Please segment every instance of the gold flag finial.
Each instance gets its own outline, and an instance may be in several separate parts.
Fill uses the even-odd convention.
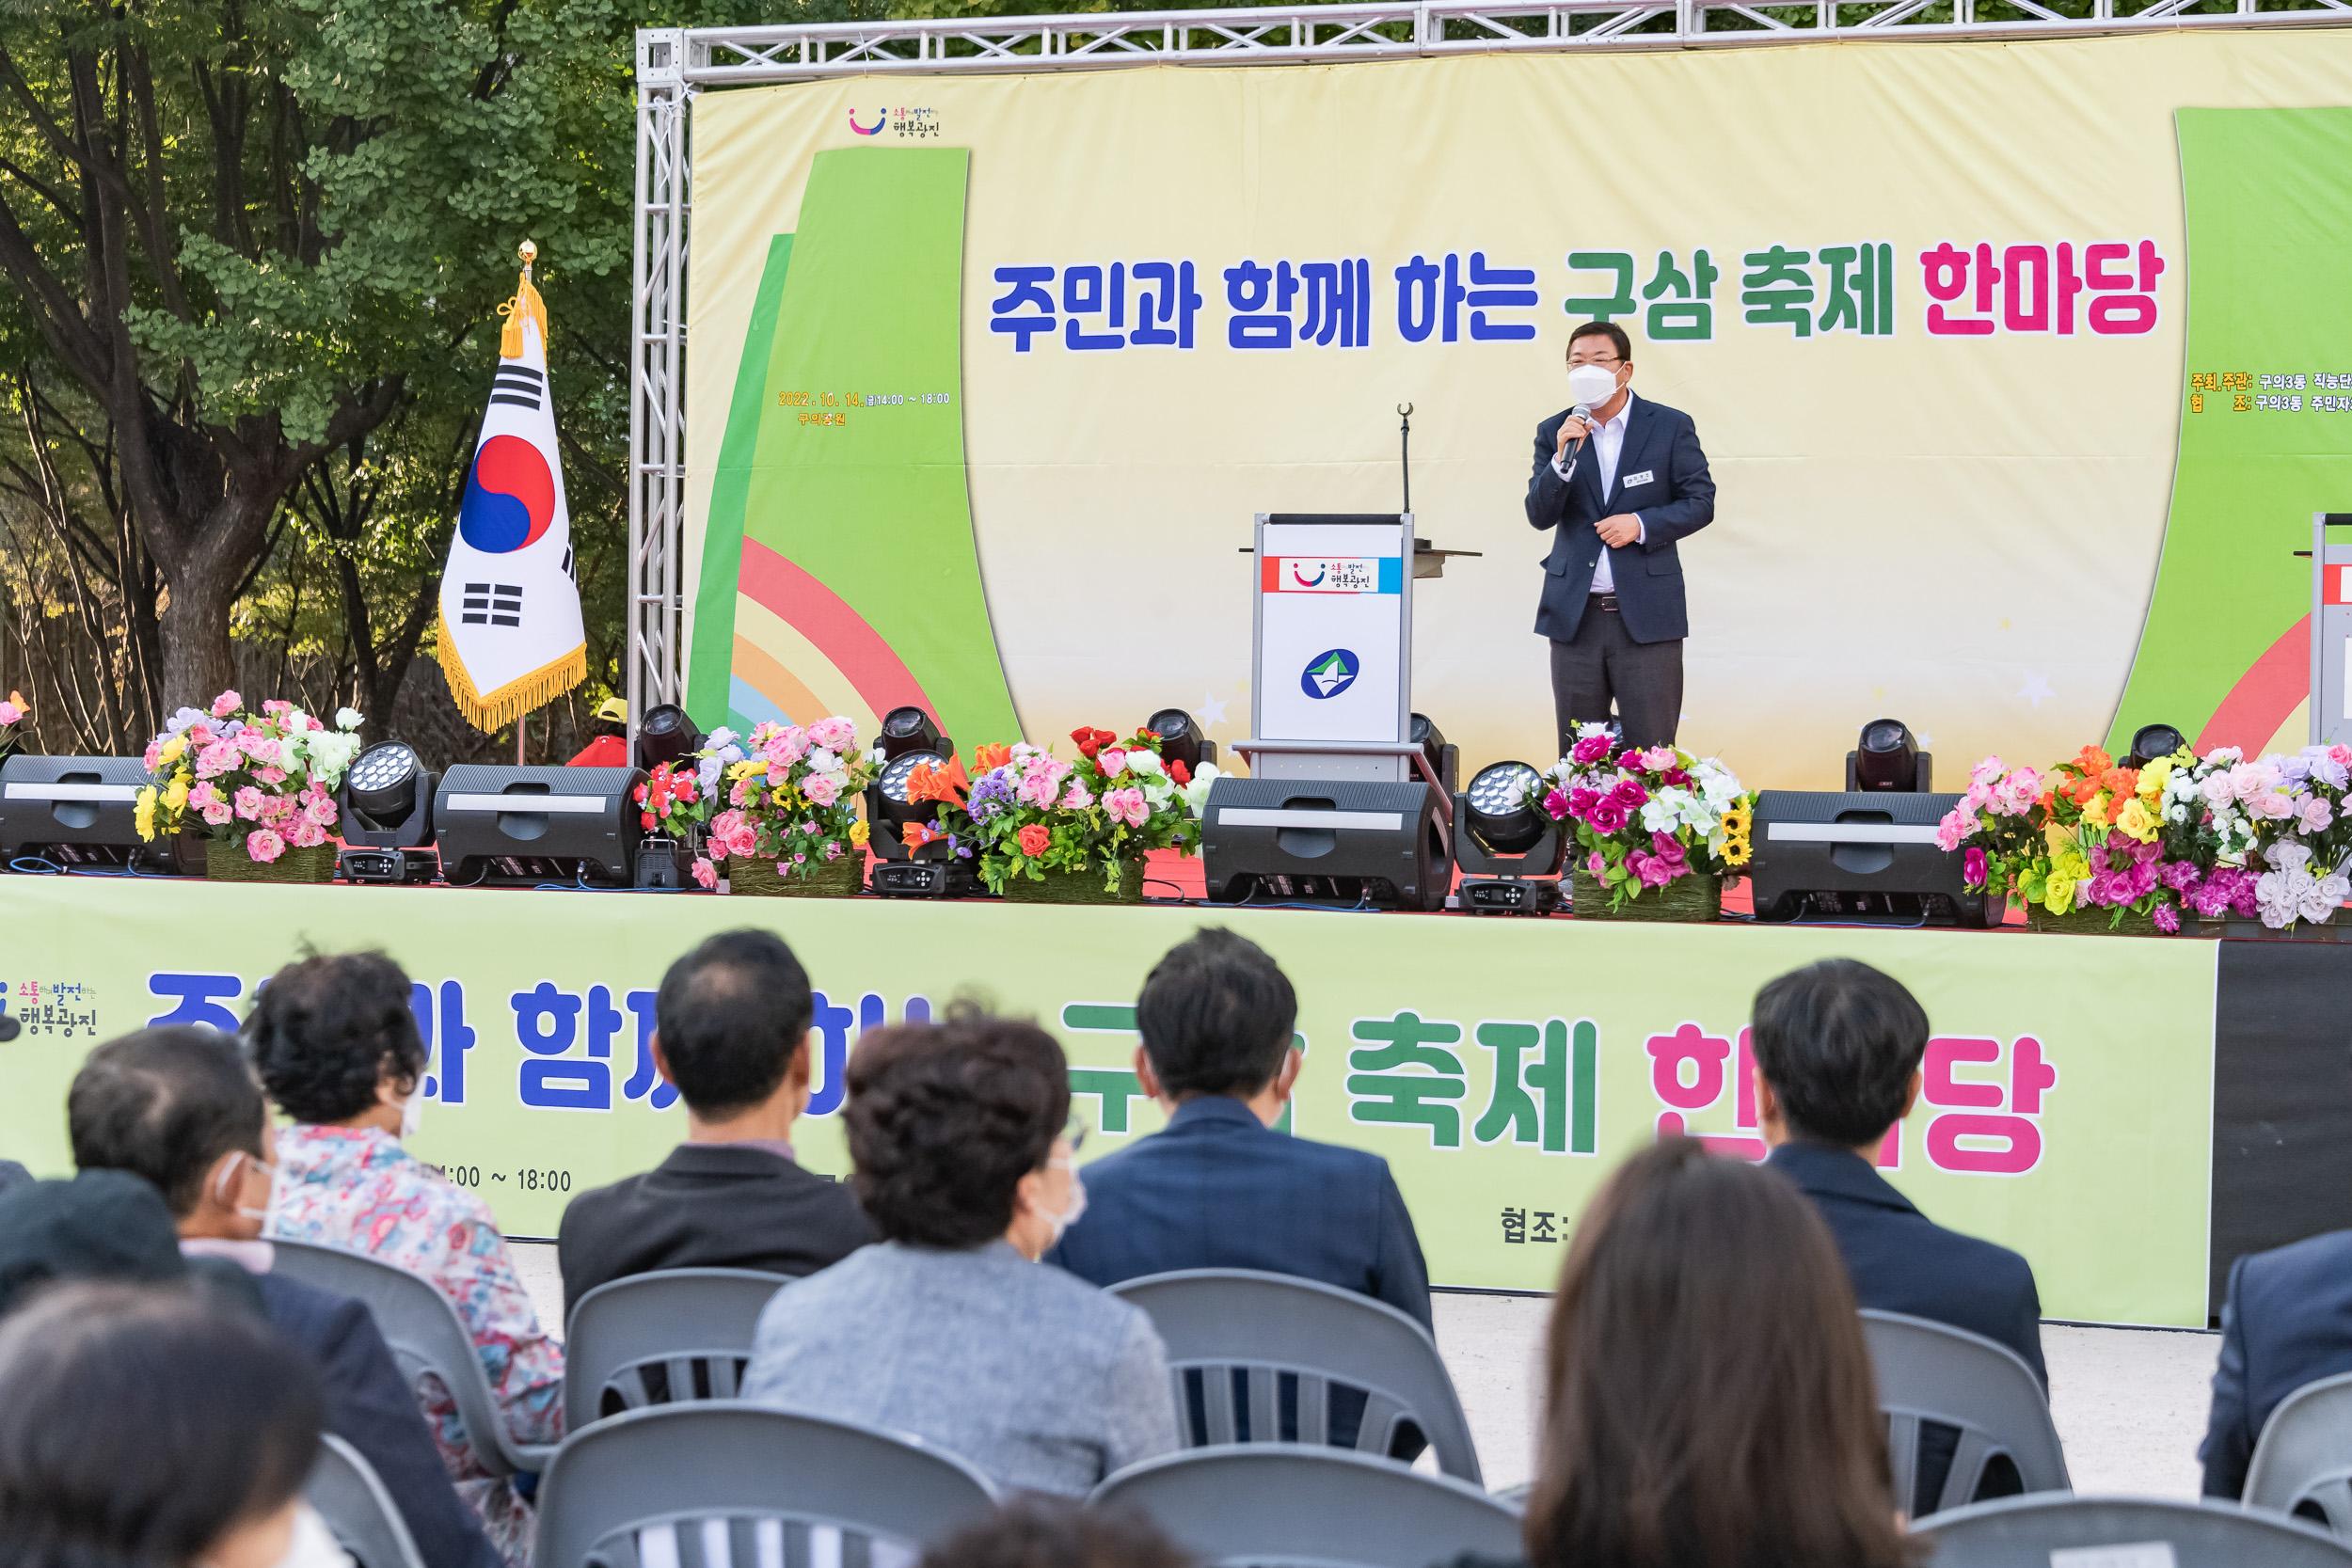
[[[536,245],[527,239],[516,247],[522,269],[515,297],[500,307],[500,313],[506,318],[501,336],[501,356],[508,358],[520,357],[524,353],[523,322],[528,315],[537,317],[543,347],[547,339],[547,323],[543,306],[532,282],[532,270],[537,252]]]

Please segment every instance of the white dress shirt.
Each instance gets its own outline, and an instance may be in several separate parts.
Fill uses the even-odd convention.
[[[1607,420],[1594,424],[1585,445],[1599,466],[1600,487],[1605,507],[1614,487],[1615,478],[1634,396],[1628,388],[1618,412]],[[1597,560],[1589,591],[1593,594],[1611,594],[1614,589],[1610,549],[1604,547]],[[1553,467],[1564,483],[1573,475],[1575,462],[1565,462],[1556,453]],[[1645,529],[1638,513],[1632,515],[1637,522],[1636,544],[1645,540]]]

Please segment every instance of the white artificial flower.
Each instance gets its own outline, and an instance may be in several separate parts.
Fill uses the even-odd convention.
[[[1127,769],[1145,778],[1163,774],[1163,763],[1157,755],[1145,749],[1136,749],[1125,752]]]
[[[1191,812],[1197,816],[1203,811],[1211,787],[1217,778],[1224,776],[1215,763],[1204,762],[1193,775],[1192,781],[1181,788],[1181,793]]]
[[[1672,832],[1678,815],[1675,802],[1668,799],[1666,794],[1653,795],[1640,809],[1640,817],[1644,830],[1650,832]]]
[[[811,751],[804,759],[810,772],[819,774],[835,774],[842,767],[841,758],[834,752],[821,748]]]
[[[867,752],[867,760],[870,765],[878,768],[883,765],[886,760],[884,751],[881,745],[877,744]]]
[[[363,715],[354,707],[343,706],[338,709],[335,720],[336,727],[340,730],[347,732],[358,730],[364,721]]]

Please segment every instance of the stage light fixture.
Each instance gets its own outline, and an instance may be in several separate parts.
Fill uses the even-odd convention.
[[[2134,735],[2126,765],[2135,768],[2145,768],[2149,762],[2160,757],[2171,755],[2187,745],[2186,737],[2175,727],[2162,723],[2153,723],[2139,728]]]
[[[677,763],[698,751],[704,739],[683,709],[674,704],[663,704],[649,710],[639,728],[636,741],[638,765],[649,772],[663,763]]]
[[[358,884],[395,884],[431,881],[440,869],[437,856],[429,847],[435,839],[433,806],[439,775],[422,768],[414,750],[404,742],[389,739],[360,752],[346,774],[340,794],[339,833],[346,847],[338,855],[338,873],[344,880]]]
[[[1931,789],[1931,756],[1919,750],[1915,736],[1900,721],[1882,717],[1863,725],[1856,750],[1847,754],[1847,790],[1851,792],[1899,793],[1925,793]]]
[[[1183,761],[1188,772],[1197,773],[1204,762],[1214,764],[1219,753],[1216,742],[1207,739],[1191,713],[1180,706],[1156,711],[1146,721],[1145,729],[1161,739],[1160,754],[1164,763]]]
[[[1457,801],[1454,861],[1465,875],[1454,896],[1459,907],[1473,913],[1549,914],[1560,903],[1557,877],[1565,851],[1563,829],[1534,803],[1532,793],[1541,782],[1540,770],[1522,761],[1505,761],[1480,769]]]
[[[883,717],[880,727],[879,745],[885,762],[892,762],[908,753],[920,752],[941,756],[954,753],[953,743],[946,739],[930,714],[919,706],[904,705],[892,710]]]
[[[548,883],[628,886],[633,879],[637,845],[644,836],[641,811],[632,794],[647,775],[637,768],[460,765],[443,774],[433,809],[444,867],[452,885],[532,885]]]
[[[183,864],[178,858],[182,847],[172,838],[147,843],[136,831],[135,809],[138,791],[150,782],[142,757],[50,756],[20,753],[0,764],[0,867],[20,860],[45,862],[61,869],[128,868],[149,874],[203,874],[200,841],[192,863]]]

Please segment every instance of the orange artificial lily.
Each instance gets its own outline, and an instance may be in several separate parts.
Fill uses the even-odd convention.
[[[960,757],[950,756],[943,768],[922,763],[914,768],[907,781],[907,797],[910,802],[937,801],[952,805],[960,804],[970,784]]]
[[[975,763],[981,772],[987,772],[1010,763],[1012,748],[1009,744],[980,745],[975,749]]]

